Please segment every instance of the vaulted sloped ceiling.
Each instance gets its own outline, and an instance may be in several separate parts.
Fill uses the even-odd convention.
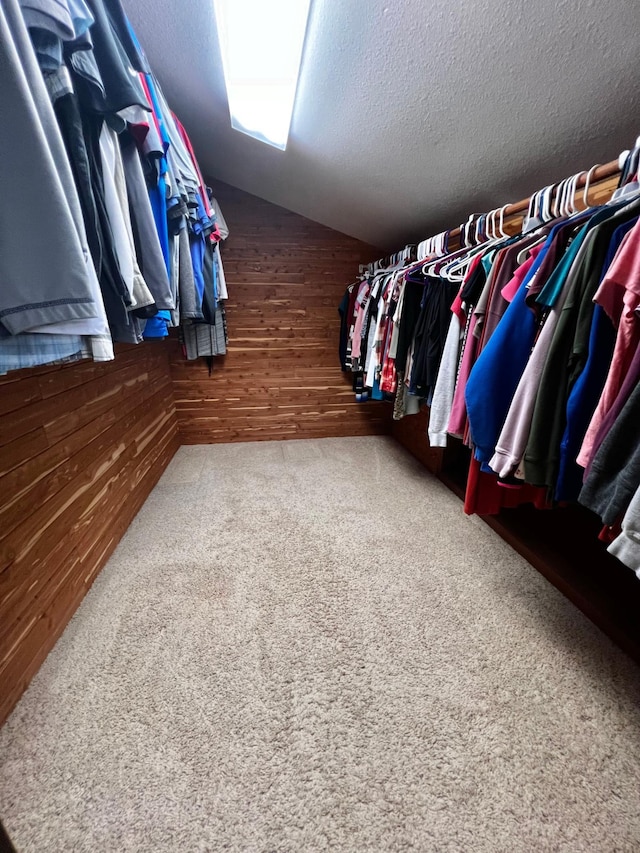
[[[549,182],[614,158],[640,135],[640,0],[341,0],[314,0],[289,144],[284,153],[231,130],[211,0],[124,0],[128,13],[172,107],[189,130],[205,173],[346,233],[387,249],[460,223],[467,215],[517,200]]]

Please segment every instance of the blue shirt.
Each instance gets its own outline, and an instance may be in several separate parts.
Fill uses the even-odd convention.
[[[528,360],[535,337],[537,325],[536,317],[526,304],[527,286],[537,271],[550,248],[558,231],[566,223],[562,222],[553,228],[517,292],[471,370],[465,390],[465,398],[471,435],[475,448],[475,457],[482,462],[489,462],[495,450],[495,445],[517,386]]]

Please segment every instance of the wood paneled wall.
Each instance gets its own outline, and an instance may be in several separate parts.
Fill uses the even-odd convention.
[[[359,263],[369,262],[383,254],[379,250],[246,193],[214,181],[212,185],[231,233],[221,248],[229,292],[227,307],[229,339],[228,356],[216,359],[211,377],[203,360],[184,362],[177,343],[173,342],[172,371],[181,442],[187,444],[374,434],[390,431],[389,406],[381,403],[356,404],[349,377],[341,372],[338,359],[339,319],[337,308],[347,284],[355,278]]]
[[[177,340],[119,348],[114,362],[99,364],[86,362],[14,372],[0,380],[0,723],[6,718],[62,631],[180,444],[370,434],[390,431],[390,406],[380,403],[356,404],[349,376],[342,374],[338,362],[339,319],[337,305],[361,263],[377,258],[381,251],[225,185],[216,185],[216,193],[232,233],[222,250],[230,295],[228,303],[229,349],[226,359],[216,359],[212,377],[204,361],[184,362]]]
[[[166,345],[147,342],[139,347],[119,347],[115,361],[102,364],[87,362],[15,372],[0,379],[0,723],[4,720],[49,652],[179,445]]]

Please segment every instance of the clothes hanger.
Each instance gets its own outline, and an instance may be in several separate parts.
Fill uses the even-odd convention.
[[[511,205],[505,204],[498,210],[499,218],[498,232],[495,238],[499,239],[501,238],[508,239],[511,235],[505,231],[504,223],[504,219],[507,208]]]
[[[539,199],[537,204],[538,212],[534,219],[539,219],[539,224],[535,227],[539,227],[557,218],[555,211],[555,199],[554,194],[560,184],[554,184],[546,187],[539,192]],[[546,233],[536,238],[519,252],[516,260],[520,266],[525,260],[533,247],[546,239]],[[530,233],[536,229],[532,227]],[[523,229],[522,233],[525,233]]]
[[[430,249],[434,249],[438,257],[431,257],[405,272],[420,268],[422,273],[427,276],[443,275],[445,277],[454,276],[453,281],[462,280],[469,264],[478,253],[511,237],[504,229],[504,218],[506,209],[509,205],[507,204],[500,208],[496,208],[487,214],[471,214],[468,220],[459,227],[460,248],[449,255],[449,245],[450,231],[445,231],[425,242]],[[496,225],[496,219],[499,215],[499,225]],[[472,228],[475,240],[471,236]],[[464,269],[464,274],[460,277]]]
[[[564,218],[568,216],[569,214],[568,200],[567,200],[570,183],[571,179],[570,177],[564,180],[560,200],[560,216]]]
[[[640,189],[640,137],[639,137],[633,150],[626,156],[618,188],[614,192],[610,202],[615,202],[629,198],[637,194]]]
[[[461,231],[464,236],[463,243],[465,248],[471,248],[471,245],[469,231],[469,220],[461,225]]]
[[[448,243],[448,236],[451,232],[447,232],[446,247],[443,246],[444,253],[437,257],[429,259],[421,264],[421,271],[424,276],[436,277],[440,274],[440,270],[448,263],[464,255],[469,249],[464,244],[464,237],[461,224],[460,239],[460,248],[449,252]]]
[[[550,184],[541,190],[539,199],[537,215],[541,225],[544,225],[553,219],[553,213],[551,207],[551,200],[555,186],[554,184]]]
[[[627,160],[631,152],[629,149],[624,149],[620,154],[618,158],[618,168],[621,173],[625,172],[624,171]]]
[[[449,246],[450,231],[443,232],[442,253],[436,253],[438,257],[431,257],[424,261],[419,265],[423,275],[435,277],[439,274],[439,270],[446,264],[448,255],[451,255],[451,259],[458,257],[468,248],[465,237],[467,223],[459,225],[459,236],[460,248],[450,253]],[[413,270],[418,269],[418,266],[412,268]]]
[[[571,205],[573,214],[577,214],[581,212],[581,210],[577,203],[577,188],[579,183],[583,176],[589,175],[587,171],[581,171],[575,176],[571,186]]]
[[[596,164],[587,172],[583,194],[583,202],[586,210],[591,206],[588,199],[591,181],[595,172],[600,166],[600,164]]]
[[[569,218],[573,210],[570,203],[571,195],[571,187],[574,175],[564,180],[560,202],[560,216],[564,218]]]
[[[495,217],[496,213],[495,209],[490,211],[487,215],[486,222],[486,230],[487,236],[489,240],[495,239],[496,235]]]
[[[526,219],[523,221],[522,234],[526,234],[534,230],[543,224],[536,214],[538,206],[538,201],[543,190],[538,190],[530,196]]]
[[[550,221],[554,218],[551,203],[552,198],[557,185],[553,184],[547,187],[543,194],[541,206],[541,218],[545,223]]]
[[[448,240],[449,231],[445,231],[434,235],[421,243],[422,251],[419,252],[419,259],[423,261],[434,255],[441,256],[446,254],[446,244]]]
[[[487,241],[487,231],[486,226],[488,214],[481,214],[478,218],[476,223],[475,234],[476,242],[478,245]]]
[[[561,207],[562,196],[566,182],[566,179],[562,179],[556,186],[556,190],[555,195],[553,199],[552,205],[553,213],[554,218],[559,218],[561,215],[562,205]]]
[[[571,200],[571,189],[573,178],[573,176],[571,176],[565,180],[561,201],[561,216],[566,218],[570,217],[572,213]]]
[[[539,194],[537,212],[537,217],[541,225],[546,224],[551,217],[549,198],[553,190],[553,184],[551,184],[542,189]]]
[[[621,167],[621,175],[620,184],[626,184],[630,178],[631,173],[637,168],[636,160],[638,149],[640,149],[640,136],[636,140],[634,148],[627,152]]]
[[[466,276],[469,267],[474,258],[479,254],[485,252],[491,248],[501,244],[505,239],[509,239],[509,235],[504,232],[504,211],[507,205],[500,209],[501,219],[501,230],[502,234],[493,239],[488,239],[488,234],[485,232],[485,239],[481,241],[477,241],[463,256],[454,260],[441,269],[439,274],[450,281],[455,283],[463,281]],[[480,237],[481,223],[477,223],[476,230]],[[483,222],[487,220],[490,214],[484,215],[480,214]],[[495,213],[492,222],[495,222]]]

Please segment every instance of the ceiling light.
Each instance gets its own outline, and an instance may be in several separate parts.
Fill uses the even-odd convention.
[[[310,4],[310,0],[214,0],[217,24],[232,126],[235,129],[282,150],[286,148],[293,109]]]

